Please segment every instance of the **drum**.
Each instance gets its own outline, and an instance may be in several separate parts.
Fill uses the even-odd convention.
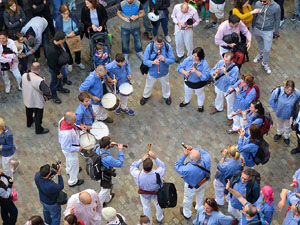
[[[133,92],[133,88],[131,84],[129,83],[124,83],[119,86],[119,90],[120,94],[124,96],[128,96],[132,94]]]
[[[86,132],[80,135],[80,146],[85,150],[90,150],[94,149],[94,148],[96,144],[96,139],[94,135],[90,133]]]
[[[120,100],[119,99],[115,94],[111,93],[106,93],[108,94],[105,94],[101,100],[101,103],[104,108],[109,111],[114,111],[119,108],[120,104]]]
[[[101,139],[102,137],[110,135],[109,134],[109,129],[108,127],[105,123],[101,122],[97,122],[99,121],[92,123],[92,130],[91,128],[90,133],[94,135],[97,141]]]

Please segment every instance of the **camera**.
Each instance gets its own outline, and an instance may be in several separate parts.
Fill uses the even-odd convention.
[[[51,165],[51,171],[50,178],[52,178],[56,175],[60,165],[61,165],[61,161],[58,161],[54,163]]]

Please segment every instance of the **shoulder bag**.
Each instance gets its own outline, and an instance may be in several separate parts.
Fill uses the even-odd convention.
[[[77,52],[81,51],[83,47],[81,39],[80,34],[77,35],[71,38],[67,38],[66,41],[67,44],[70,50],[70,52]],[[74,31],[73,26],[73,20],[70,18],[71,21],[72,31]]]

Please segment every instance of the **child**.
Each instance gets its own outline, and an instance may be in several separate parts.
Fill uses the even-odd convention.
[[[299,193],[300,193],[300,169],[298,169],[293,176],[293,181],[291,185],[290,183],[290,187],[294,187],[294,192]]]
[[[96,51],[93,57],[94,62],[96,67],[100,65],[105,65],[109,63],[110,61],[110,59],[108,53],[102,44],[97,44],[96,47]]]
[[[206,20],[205,21],[207,24],[209,21],[210,16],[209,5],[209,0],[201,0],[201,16],[200,21]]]
[[[77,108],[75,113],[76,115],[76,120],[75,124],[79,126],[80,126],[81,129],[86,130],[90,130],[95,119],[95,114],[90,103],[90,96],[85,92],[83,92],[79,94],[78,98],[80,102],[80,104]]]
[[[24,39],[24,35],[22,33],[18,32],[14,35],[16,36],[16,40],[14,42],[17,48],[19,61],[21,64],[21,69],[20,71],[21,75],[27,72],[28,57],[26,53],[30,51],[26,44],[25,45]]]

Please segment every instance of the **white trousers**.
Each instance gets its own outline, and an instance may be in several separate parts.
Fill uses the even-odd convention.
[[[110,188],[106,189],[102,187],[101,188],[101,189],[99,193],[99,197],[102,204],[105,202],[109,202],[111,199],[111,193],[110,195],[111,190]]]
[[[291,129],[289,122],[289,120],[284,120],[280,118],[276,117],[277,119],[277,134],[280,135],[283,133],[284,134],[284,138],[287,139],[290,137]]]
[[[228,212],[235,218],[240,221],[241,219],[242,214],[241,210],[233,208],[231,204],[231,202],[229,199],[228,204]],[[230,194],[231,193],[227,194],[230,195]]]
[[[160,80],[162,88],[163,99],[164,98],[169,98],[170,96],[170,87],[169,78],[169,74],[168,74],[165,76],[159,78],[155,78],[150,75],[149,76],[149,72],[147,75],[146,82],[143,95],[144,98],[148,98],[151,96],[153,87],[156,81],[156,80]]]
[[[119,95],[120,99],[120,105],[121,109],[125,110],[129,109],[127,108],[128,102],[128,97],[130,96],[127,96]]]
[[[12,159],[12,156],[10,156],[6,157],[2,156],[0,162],[1,165],[2,163],[2,167],[4,174],[9,175],[7,176],[13,177],[13,167],[12,165],[13,163],[11,159]]]
[[[9,78],[8,71],[1,71],[2,77],[4,81],[4,83],[6,87],[10,87],[11,85]],[[13,73],[13,74],[17,82],[18,86],[19,87],[20,87],[21,79],[22,79],[21,76],[20,72],[18,68],[15,69],[10,71]]]
[[[99,120],[103,120],[107,119],[107,111],[104,107],[103,109],[103,106],[97,105],[92,104],[93,111],[95,112],[96,116],[96,118],[94,119]]]
[[[215,199],[218,205],[222,205],[223,207],[224,203],[224,194],[225,186],[220,181],[215,179],[213,183],[215,192]]]
[[[77,177],[79,172],[79,164],[78,153],[76,152],[67,152],[63,150],[63,154],[65,155],[66,161],[66,170],[67,174],[69,174],[68,184],[71,185],[73,185],[77,183],[78,179]]]
[[[159,205],[157,199],[157,197],[152,199],[148,199],[145,198],[140,195],[140,199],[143,207],[143,214],[147,216],[150,220],[150,224],[152,225],[151,207],[151,200],[153,200],[154,203],[156,208],[156,217],[158,221],[162,221],[164,217],[163,215],[163,211],[161,207]]]
[[[184,46],[186,47],[187,51],[187,56],[188,56],[192,55],[193,47],[193,29],[183,30],[179,30],[179,29],[178,25],[175,25],[175,36],[176,52],[178,57],[183,57],[184,55]]]
[[[194,89],[190,88],[184,83],[185,97],[185,102],[188,103],[189,103],[192,97],[194,91],[197,96],[198,107],[199,106],[203,106],[205,98],[205,96],[204,87],[198,89]]]
[[[222,111],[224,108],[224,96],[228,94],[228,93],[222,91],[215,86],[216,99],[215,100],[215,106],[218,111]],[[228,119],[232,119],[233,110],[233,106],[235,94],[234,92],[233,92],[226,97],[225,97],[227,105],[227,117]]]
[[[184,184],[184,190],[183,209],[183,213],[185,217],[191,217],[192,215],[191,207],[192,205],[194,195],[196,195],[196,205],[195,209],[198,210],[201,206],[203,204],[203,200],[205,192],[205,189],[208,183],[209,182],[206,182],[203,184],[197,189],[194,188],[192,189],[189,188],[187,183]]]
[[[242,116],[238,115],[237,115],[233,117],[233,123],[232,130],[237,130],[241,128],[244,129],[244,121]]]

